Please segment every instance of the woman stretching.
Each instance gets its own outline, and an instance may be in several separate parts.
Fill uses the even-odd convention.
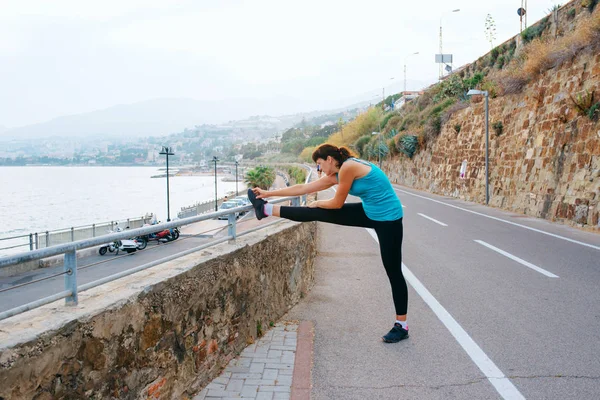
[[[307,184],[299,184],[283,189],[268,191],[258,188],[248,189],[248,196],[254,207],[256,215],[259,220],[268,216],[275,216],[301,222],[318,221],[348,226],[371,228],[375,230],[379,240],[382,261],[391,285],[396,314],[396,320],[392,329],[382,338],[385,342],[394,343],[409,337],[406,319],[407,309],[407,287],[401,268],[401,249],[403,234],[402,218],[403,214],[402,205],[386,175],[374,164],[352,157],[349,149],[324,143],[313,152],[312,158],[317,164],[323,174],[322,178]],[[329,200],[321,200],[313,202],[306,207],[281,206],[269,204],[262,198],[274,196],[297,196],[325,190],[337,184],[339,185],[334,197]],[[362,199],[362,203],[344,203],[349,193]]]

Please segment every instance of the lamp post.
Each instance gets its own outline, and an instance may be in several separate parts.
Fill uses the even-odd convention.
[[[165,155],[166,157],[166,171],[167,193],[167,222],[171,221],[170,220],[169,194],[169,155],[174,155],[174,153],[171,148],[164,146],[162,146],[162,150],[158,153],[161,155]]]
[[[238,196],[238,167],[239,163],[236,159],[235,163],[236,171],[235,175],[236,183],[236,196]]]
[[[485,197],[486,205],[489,204],[489,161],[488,157],[489,149],[489,118],[488,95],[488,91],[484,91],[472,89],[467,92],[467,96],[476,95],[483,95],[485,99],[485,133],[486,137],[485,154]]]
[[[212,161],[214,164],[214,172],[215,192],[215,211],[218,211],[218,204],[217,185],[217,162],[220,160],[215,156],[213,156],[213,160]]]
[[[382,165],[381,146],[381,129],[382,131],[381,122],[381,118],[379,121],[379,130],[378,151],[378,161],[379,167],[381,170]],[[385,113],[385,85],[382,90],[382,112]],[[394,80],[394,77],[391,77],[389,81]]]
[[[439,52],[441,57],[443,58],[442,39],[442,19],[445,14],[458,12],[461,10],[459,9],[454,9],[454,10],[443,13],[440,17],[440,21],[439,40]],[[443,69],[442,64],[444,63],[440,63],[439,70],[439,79],[440,81],[443,75]]]
[[[407,55],[404,60],[404,80],[403,91],[405,92],[407,91],[406,78],[406,67],[408,57],[412,56],[413,55],[417,55],[420,53],[418,52],[414,52],[414,53]]]

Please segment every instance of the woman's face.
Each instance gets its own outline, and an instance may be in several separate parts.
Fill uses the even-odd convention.
[[[333,157],[329,156],[324,160],[320,158],[316,160],[316,162],[322,172],[327,175],[330,175],[339,171],[339,169],[336,164],[337,164],[336,161]]]

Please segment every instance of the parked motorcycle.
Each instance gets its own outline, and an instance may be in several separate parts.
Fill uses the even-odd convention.
[[[99,254],[104,255],[108,252],[116,252],[116,255],[118,255],[119,251],[124,251],[129,254],[133,253],[146,247],[147,241],[140,240],[139,242],[134,239],[124,239],[122,240],[118,240],[104,245],[99,248]],[[115,231],[109,231],[109,233],[119,232],[123,231],[118,225]]]
[[[179,228],[176,227],[171,229],[167,229],[157,232],[146,235],[143,235],[136,238],[136,240],[145,240],[146,243],[152,240],[155,240],[160,243],[170,242],[179,238],[180,234]],[[143,225],[146,226],[151,226],[149,225]]]

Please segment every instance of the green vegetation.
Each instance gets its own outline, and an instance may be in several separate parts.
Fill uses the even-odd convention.
[[[258,187],[267,190],[272,186],[275,180],[276,176],[275,170],[271,167],[263,166],[259,166],[247,171],[245,178],[245,183],[250,187]]]
[[[287,166],[286,171],[291,180],[290,185],[298,184],[300,183],[304,183],[306,179],[306,169],[305,169],[301,167],[293,166]]]
[[[525,43],[530,43],[534,38],[539,38],[547,27],[549,19],[545,17],[538,23],[525,29],[521,34],[521,36]]]
[[[407,157],[412,158],[418,149],[419,147],[418,137],[414,135],[403,135],[398,139],[397,146],[398,150],[406,155]]]
[[[501,121],[497,121],[493,123],[492,126],[497,136],[500,136],[503,132],[503,124]]]

